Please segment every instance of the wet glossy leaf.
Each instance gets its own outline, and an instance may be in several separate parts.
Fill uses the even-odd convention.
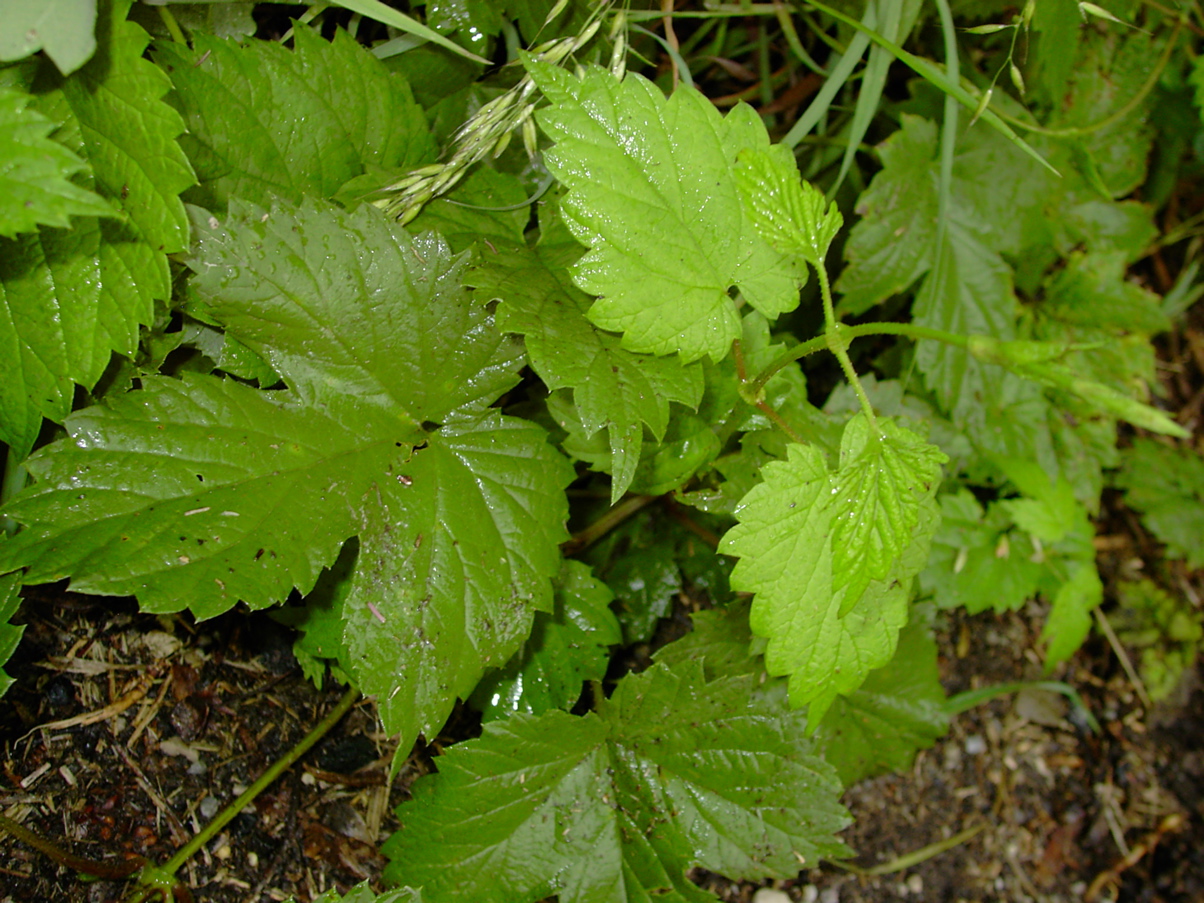
[[[14,503],[11,512],[32,526],[0,549],[0,567],[30,565],[29,581],[70,576],[83,591],[136,594],[147,610],[191,610],[210,617],[242,599],[255,608],[279,601],[294,587],[306,593],[346,539],[358,534],[360,547],[353,584],[343,604],[346,659],[364,690],[378,693],[385,726],[408,737],[440,727],[457,695],[466,695],[488,665],[503,663],[527,635],[533,610],[549,608],[567,511],[563,491],[573,474],[539,426],[487,409],[513,383],[522,354],[459,283],[461,263],[436,236],[412,238],[370,207],[351,214],[315,202],[296,210],[281,205],[268,212],[235,204],[227,223],[205,220],[195,267],[197,293],[234,336],[269,358],[290,388],[266,393],[210,377],[148,380],[144,389],[72,417],[73,442],[55,443],[30,464],[40,482]]]
[[[72,216],[108,216],[116,214],[114,208],[93,192],[70,181],[71,176],[87,168],[87,164],[65,147],[47,137],[54,128],[54,123],[29,106],[33,98],[22,91],[0,89],[0,157],[6,162],[0,174],[0,236],[11,239],[19,232],[35,231],[38,225],[67,227]]]
[[[904,625],[911,579],[923,565],[939,518],[933,501],[944,456],[914,434],[881,419],[882,435],[875,435],[861,414],[846,426],[838,469],[834,473],[816,447],[790,445],[786,461],[768,463],[762,470],[765,482],[752,490],[737,509],[738,524],[724,538],[721,550],[741,557],[731,577],[734,588],[756,593],[751,618],[753,632],[769,639],[765,660],[770,674],[790,676],[790,701],[795,706],[810,704],[812,731],[836,696],[858,688],[870,670],[884,665],[893,654],[898,630]]]
[[[474,693],[474,703],[480,706],[484,720],[488,720],[514,713],[538,715],[553,709],[570,709],[578,701],[585,681],[602,679],[606,674],[610,658],[610,648],[623,642],[619,624],[609,606],[614,597],[606,585],[592,576],[589,567],[579,562],[566,560],[556,585],[554,610],[536,613],[531,634],[518,654],[499,671],[483,679]]]
[[[746,150],[741,152],[735,175],[747,215],[763,238],[778,251],[800,257],[816,267],[823,266],[828,248],[843,224],[843,219],[835,203],[825,205],[823,193],[809,183],[802,180],[791,152],[781,144],[766,150]]]
[[[189,198],[217,212],[233,197],[268,206],[276,198],[298,203],[304,195],[330,197],[349,180],[370,168],[412,167],[433,159],[434,147],[421,109],[414,103],[408,85],[341,29],[329,43],[308,27],[295,30],[295,50],[265,40],[245,43],[198,34],[191,47],[165,41],[156,47],[157,59],[171,75],[176,100],[188,126],[188,135],[181,140],[202,182]]]
[[[577,287],[598,297],[588,315],[602,329],[623,333],[623,345],[630,350],[658,354],[679,353],[688,363],[706,355],[722,360],[740,334],[739,319],[728,290],[735,285],[754,308],[772,318],[797,306],[802,273],[766,244],[745,216],[732,173],[732,161],[741,150],[768,148],[766,129],[747,106],[736,107],[725,119],[700,93],[684,88],[666,99],[657,87],[635,74],[621,82],[601,67],[587,68],[579,79],[545,63],[528,63],[530,71],[551,105],[538,114],[541,126],[557,144],[544,155],[549,169],[568,190],[561,205],[572,235],[589,249],[572,271]]]
[[[184,250],[189,228],[178,194],[196,180],[175,140],[184,127],[177,114],[160,99],[170,86],[162,72],[141,57],[148,39],[140,27],[123,19],[129,3],[112,3],[98,21],[98,53],[82,70],[64,81],[47,72],[44,88],[36,94],[36,110],[56,125],[55,139],[91,167],[77,175],[76,183],[99,194],[126,216],[125,220],[76,217],[72,230],[47,229],[0,242],[0,345],[10,366],[0,385],[0,437],[20,457],[29,452],[46,417],[61,422],[71,410],[75,383],[91,388],[101,376],[114,351],[132,356],[137,346],[140,325],[152,321],[154,299],[165,299],[171,294],[167,254]]]
[[[712,900],[685,876],[692,863],[739,880],[794,876],[801,864],[843,853],[833,834],[846,822],[832,768],[813,756],[811,744],[760,705],[749,703],[752,682],[738,678],[706,683],[697,663],[672,671],[660,666],[627,678],[598,712],[578,718],[554,711],[539,717],[517,716],[487,725],[482,738],[454,746],[439,762],[439,773],[415,784],[413,801],[398,810],[403,827],[384,847],[392,861],[385,875],[423,888],[429,900],[536,901],[550,894],[581,902],[658,898],[668,901]]]
[[[675,358],[637,354],[622,348],[618,337],[600,330],[585,317],[591,301],[571,283],[565,267],[581,254],[576,245],[542,245],[537,251],[503,250],[499,256],[486,256],[485,265],[466,277],[482,297],[502,299],[497,316],[499,328],[524,335],[533,367],[550,389],[572,388],[575,410],[585,434],[592,435],[605,427],[611,457],[605,468],[612,473],[612,502],[616,502],[630,487],[640,460],[646,426],[658,443],[666,435],[670,401],[697,408],[702,392],[702,372],[699,365],[684,366]]]

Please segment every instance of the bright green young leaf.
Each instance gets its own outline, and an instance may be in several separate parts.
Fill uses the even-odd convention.
[[[817,268],[822,267],[829,246],[843,224],[843,219],[834,202],[825,208],[824,195],[817,188],[801,179],[792,153],[784,145],[775,145],[766,150],[745,150],[740,153],[735,174],[746,214],[764,239],[779,252],[800,257]]]
[[[627,677],[599,712],[577,718],[555,710],[537,718],[522,715],[488,724],[481,738],[456,745],[439,760],[439,774],[418,780],[412,801],[398,811],[404,827],[386,843],[387,877],[421,887],[432,903],[470,899],[487,903],[523,903],[553,894],[576,903],[635,900],[702,901],[715,899],[691,884],[685,873],[694,864],[735,879],[790,878],[803,866],[845,851],[834,835],[846,822],[833,769],[812,754],[812,745],[764,705],[750,704],[751,680],[738,678],[706,683],[696,662],[672,671],[661,666]]]
[[[539,715],[553,709],[570,709],[578,700],[585,682],[605,678],[610,658],[610,648],[623,642],[619,624],[609,606],[614,597],[606,585],[592,576],[589,567],[577,561],[566,561],[556,586],[555,607],[551,613],[537,612],[530,636],[519,653],[498,672],[488,675],[476,688],[474,699],[486,721],[516,713]]]
[[[621,347],[618,337],[601,331],[585,317],[591,301],[570,283],[565,267],[579,254],[579,249],[562,246],[541,246],[537,251],[503,250],[500,256],[486,255],[483,265],[466,277],[468,283],[477,287],[479,297],[502,300],[497,315],[499,329],[524,335],[532,366],[551,390],[570,387],[581,426],[589,436],[605,427],[609,444],[612,503],[628,490],[640,460],[645,425],[658,443],[664,438],[669,419],[669,403],[674,401],[695,409],[702,395],[702,371],[698,364],[683,366],[678,358],[636,354]]]
[[[846,590],[839,613],[842,618],[853,608],[870,582],[885,579],[915,539],[921,506],[934,497],[946,456],[935,447],[885,418],[879,423],[884,434],[879,438],[863,415],[849,421],[842,438],[839,467],[831,487],[839,501],[832,508],[831,542],[833,547],[834,590]]]
[[[221,211],[232,196],[267,206],[277,198],[297,203],[305,194],[331,198],[346,182],[369,168],[412,167],[433,159],[434,149],[423,113],[414,102],[408,85],[341,29],[329,43],[307,27],[295,29],[295,51],[273,42],[239,43],[198,34],[193,48],[165,42],[156,46],[157,59],[171,75],[176,101],[189,127],[182,141],[202,183],[189,197],[210,210]]]
[[[745,216],[733,174],[734,159],[741,150],[769,148],[768,136],[759,118],[743,104],[724,117],[699,92],[681,89],[666,99],[658,88],[635,74],[621,82],[600,67],[587,68],[580,79],[546,63],[528,62],[529,70],[551,105],[538,114],[540,124],[557,145],[544,154],[549,169],[568,191],[561,206],[574,237],[589,249],[573,269],[573,279],[582,290],[599,297],[588,314],[601,329],[623,333],[624,348],[660,355],[678,353],[689,363],[705,355],[720,361],[740,334],[739,316],[728,290],[736,286],[750,304],[771,319],[797,305],[803,271],[772,249]]]
[[[52,122],[29,106],[32,96],[15,90],[0,89],[0,157],[4,162],[0,172],[0,236],[11,239],[19,232],[35,231],[39,224],[58,227],[68,227],[72,216],[114,216],[116,211],[100,197],[70,180],[72,175],[86,169],[88,165],[62,145],[47,137],[55,127]]]
[[[1142,514],[1143,521],[1160,541],[1166,545],[1168,554],[1173,557],[1186,559],[1189,567],[1193,569],[1204,567],[1204,463],[1199,454],[1189,449],[1182,450],[1139,437],[1130,448],[1122,452],[1123,466],[1114,483],[1125,491],[1127,504]]]
[[[1079,564],[1057,591],[1054,597],[1051,610],[1040,638],[1047,643],[1046,656],[1046,670],[1070,657],[1082,644],[1090,631],[1092,621],[1091,611],[1102,603],[1103,587],[1094,560]]]
[[[97,17],[97,0],[6,0],[3,7],[3,25],[0,29],[0,61],[5,62],[21,59],[39,50],[44,50],[63,75],[69,75],[87,62],[96,50],[97,42],[94,33]]]
[[[19,593],[22,583],[21,574],[12,574],[0,578],[0,667],[8,661],[16,649],[24,632],[24,625],[15,625],[10,623],[12,617],[17,613],[21,599]],[[13,678],[9,676],[0,668],[0,696],[4,695],[13,682]]]
[[[770,674],[790,676],[790,700],[793,705],[811,704],[811,731],[837,696],[858,688],[870,670],[884,665],[893,654],[898,631],[906,621],[910,581],[926,561],[929,540],[938,525],[934,497],[944,456],[939,450],[885,419],[879,421],[884,434],[875,436],[861,414],[850,421],[844,433],[838,470],[831,471],[821,452],[813,446],[789,446],[787,461],[768,463],[762,470],[766,482],[754,488],[736,509],[739,522],[724,538],[720,550],[741,557],[732,575],[733,588],[756,593],[751,617],[753,632],[769,639],[765,660]]]

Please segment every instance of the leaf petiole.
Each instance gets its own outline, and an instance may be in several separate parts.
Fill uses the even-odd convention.
[[[873,322],[853,326],[840,325],[840,333],[847,346],[857,338],[874,335],[897,335],[915,339],[930,339],[963,348],[967,347],[968,336],[907,323]],[[822,335],[790,347],[763,370],[749,385],[749,390],[755,392],[762,390],[769,380],[792,362],[829,348],[829,339],[827,335]]]

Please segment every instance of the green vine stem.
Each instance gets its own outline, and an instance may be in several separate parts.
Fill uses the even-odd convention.
[[[931,339],[962,348],[968,348],[969,336],[912,324],[888,322],[873,322],[854,326],[839,325],[840,336],[846,347],[857,338],[875,335],[897,335],[915,339]],[[760,392],[772,377],[791,363],[829,347],[830,338],[825,334],[789,348],[763,370],[752,382],[749,387],[752,392]]]
[[[849,383],[853,389],[874,434],[881,436],[881,431],[872,407],[848,354],[849,339],[845,337],[845,328],[835,317],[830,284],[826,269],[821,260],[815,267],[819,279],[825,319],[825,330],[823,338],[828,349],[835,355]]]
[[[238,814],[335,726],[359,699],[360,691],[350,686],[337,704],[306,736],[266,771],[248,788],[226,807],[163,866],[145,865],[139,875],[137,886],[125,903],[139,903],[156,894],[168,901],[185,889],[176,884],[175,874],[191,857],[210,841]]]
[[[297,744],[221,812],[200,832],[161,868],[169,874],[173,874],[274,781],[334,727],[359,699],[360,694],[357,688],[349,687],[337,705]]]

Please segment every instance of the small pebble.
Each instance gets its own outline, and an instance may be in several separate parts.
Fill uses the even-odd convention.
[[[923,893],[923,878],[918,874],[913,874],[908,877],[906,884],[910,892],[917,895]]]
[[[964,745],[965,752],[970,755],[979,755],[983,753],[987,750],[987,745],[985,739],[978,735],[971,735],[966,738]]]
[[[838,887],[831,887],[822,891],[819,898],[819,903],[839,903],[839,899],[840,895]]]
[[[816,903],[819,896],[819,889],[812,885],[807,885],[802,890],[802,895],[801,897],[802,903]]]
[[[201,800],[198,808],[201,815],[206,819],[210,819],[217,813],[220,804],[217,799],[210,795],[208,795]]]
[[[791,898],[783,891],[771,888],[760,888],[753,894],[752,903],[792,903]]]

